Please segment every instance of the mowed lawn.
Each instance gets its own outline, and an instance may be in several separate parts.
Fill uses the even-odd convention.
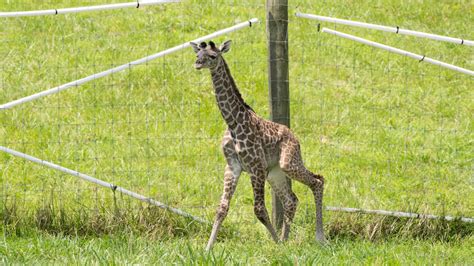
[[[318,22],[294,17],[296,11],[387,25],[473,40],[472,17],[474,6],[470,1],[303,1],[289,1],[289,23],[291,127],[300,140],[306,166],[326,178],[324,205],[405,211],[442,215],[474,217],[473,140],[474,82],[473,77],[318,32]],[[300,201],[289,242],[275,245],[253,214],[253,199],[248,175],[242,175],[222,232],[212,253],[203,252],[210,228],[151,207],[76,178],[2,153],[0,159],[2,237],[0,241],[0,259],[1,263],[118,264],[196,263],[277,264],[474,264],[472,249],[474,245],[473,224],[324,212],[325,230],[331,243],[323,248],[314,241],[314,203],[310,191],[299,183],[292,184]],[[0,145],[50,161],[143,194],[212,222],[221,193],[224,161],[219,148],[225,125],[216,106],[209,72],[193,70],[194,54],[190,48],[92,82],[0,112]],[[262,23],[213,39],[217,44],[232,38],[232,49],[225,57],[244,98],[262,117],[269,118],[265,16],[265,1],[184,1],[180,3],[107,11],[42,17],[0,18],[0,105],[146,56],[255,17]],[[322,23],[327,27],[393,46],[469,69],[474,69],[474,51],[471,47],[338,25]],[[19,1],[0,0],[0,11],[31,10],[102,4],[99,0],[77,0]],[[271,208],[270,187],[267,188],[267,208]]]

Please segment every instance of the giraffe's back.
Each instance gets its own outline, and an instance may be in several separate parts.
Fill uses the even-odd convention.
[[[290,142],[295,144],[299,146],[298,140],[287,126],[270,121],[269,120],[261,119],[261,142],[264,149],[265,155],[269,169],[278,165],[281,153],[282,144]]]

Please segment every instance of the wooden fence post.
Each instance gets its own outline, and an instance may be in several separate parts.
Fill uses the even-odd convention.
[[[289,85],[288,56],[288,0],[267,0],[266,5],[267,17],[266,21],[267,31],[268,55],[268,71],[269,93],[269,99],[271,111],[271,120],[290,127]],[[278,230],[281,229],[283,218],[283,205],[272,190],[272,220],[274,225]]]

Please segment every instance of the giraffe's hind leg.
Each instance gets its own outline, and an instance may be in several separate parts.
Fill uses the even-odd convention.
[[[316,209],[316,240],[321,243],[326,243],[323,227],[322,206],[324,183],[324,178],[321,176],[313,173],[304,166],[301,156],[299,144],[296,140],[288,140],[282,144],[282,147],[279,164],[283,172],[287,173],[287,176],[309,186],[313,193],[315,199]]]
[[[284,217],[280,241],[286,241],[289,235],[290,229],[296,210],[298,203],[298,199],[292,190],[288,179],[286,175],[279,166],[278,166],[271,169],[268,174],[268,180],[272,188],[277,196],[283,204],[284,212]]]

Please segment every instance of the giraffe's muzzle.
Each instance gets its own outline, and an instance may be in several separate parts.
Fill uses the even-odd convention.
[[[194,64],[194,68],[198,70],[199,70],[203,68],[203,64],[195,62],[197,63]]]

